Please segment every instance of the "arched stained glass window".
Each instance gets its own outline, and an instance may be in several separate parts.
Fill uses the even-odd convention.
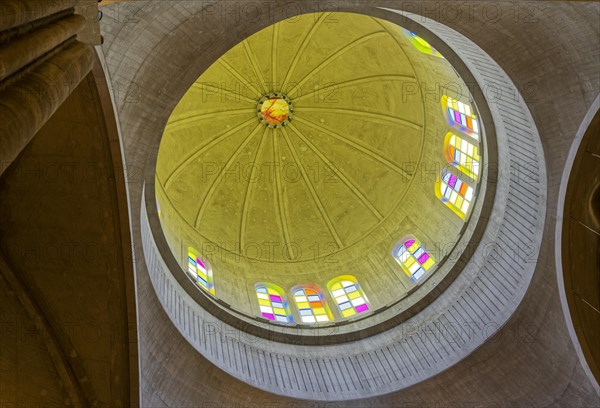
[[[368,311],[369,307],[367,303],[366,297],[355,277],[347,275],[335,278],[328,283],[328,288],[336,303],[341,313],[344,318],[350,317],[360,313]]]
[[[480,159],[478,146],[476,146],[464,139],[457,136],[450,132],[446,135],[444,144],[445,148],[444,152],[447,161],[452,164],[462,172],[475,180],[478,178],[480,169]]]
[[[434,259],[427,251],[424,245],[412,235],[409,235],[401,240],[393,249],[392,254],[395,259],[401,266],[404,271],[410,278],[413,282],[417,282],[432,268],[435,263]]]
[[[333,320],[329,307],[328,307],[321,290],[315,287],[299,287],[292,290],[293,295],[302,321],[304,323],[313,323],[328,322]]]
[[[212,268],[208,262],[200,257],[197,250],[191,247],[188,247],[188,257],[187,261],[188,265],[187,271],[194,282],[203,289],[212,295],[215,295],[215,286],[213,278]]]
[[[188,267],[187,271],[190,276],[198,286],[205,290],[215,296],[215,290],[214,285],[212,268],[208,262],[200,257],[197,250],[192,247],[188,247]]]
[[[436,196],[450,208],[455,213],[464,220],[467,215],[474,197],[474,188],[469,185],[447,169],[443,169],[441,177],[437,179],[435,188]]]
[[[293,322],[293,317],[290,311],[288,303],[285,297],[283,289],[276,285],[268,283],[260,283],[255,285],[255,290],[258,301],[261,316],[270,320],[282,323],[289,323]]]
[[[405,29],[402,29],[404,34],[415,48],[421,52],[425,54],[431,55],[437,57],[443,58],[442,54],[440,53],[434,48],[426,41],[422,38],[415,34],[415,33]]]
[[[477,118],[470,105],[457,100],[457,99],[444,95],[441,100],[442,108],[443,108],[449,124],[458,130],[472,137],[477,140],[479,140],[479,126]]]

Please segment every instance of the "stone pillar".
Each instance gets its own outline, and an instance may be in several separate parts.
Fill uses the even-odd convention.
[[[82,80],[91,70],[93,63],[93,48],[79,41],[75,38],[86,25],[86,19],[79,15],[74,14],[75,6],[88,0],[77,1],[3,0],[0,4],[0,176],[17,157],[38,131],[61,105]]]

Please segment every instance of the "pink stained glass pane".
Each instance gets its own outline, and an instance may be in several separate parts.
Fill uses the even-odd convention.
[[[414,244],[415,240],[407,240],[404,244],[404,245],[407,249]]]
[[[422,264],[429,259],[429,255],[428,253],[424,253],[421,257],[419,257],[418,261],[421,265]]]
[[[272,314],[266,313],[262,313],[262,316],[270,320],[275,320],[275,316]]]
[[[197,258],[196,260],[197,264],[203,268],[204,269],[206,269],[205,265],[203,263],[200,259]]]
[[[454,188],[455,184],[456,184],[457,178],[456,176],[452,174],[450,177],[449,181],[448,183],[450,187]]]
[[[461,123],[460,113],[456,111],[453,111],[454,115],[454,118],[455,122],[460,123]]]
[[[368,306],[365,304],[361,304],[363,305],[356,306],[355,309],[357,313],[362,313],[360,312],[366,311],[368,310]]]
[[[274,295],[270,295],[270,300],[273,301],[278,302],[282,302],[282,300],[280,296]]]

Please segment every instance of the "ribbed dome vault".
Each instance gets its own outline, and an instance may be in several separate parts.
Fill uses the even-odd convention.
[[[401,27],[372,17],[348,13],[316,13],[292,18],[263,29],[228,51],[200,76],[177,105],[164,131],[157,164],[157,196],[166,237],[184,269],[188,245],[197,248],[213,267],[218,296],[243,310],[253,308],[253,283],[267,280],[287,288],[306,281],[324,286],[329,278],[342,274],[357,276],[372,295],[381,292],[380,298],[371,295],[372,304],[384,303],[411,291],[411,284],[388,254],[397,240],[408,233],[417,234],[421,240],[453,239],[465,224],[440,203],[433,192],[434,180],[424,180],[419,170],[424,162],[435,169],[443,163],[442,143],[447,126],[438,95],[425,102],[418,81],[430,81],[430,86],[458,79],[445,59],[423,54],[410,43]],[[367,276],[377,276],[369,284]],[[427,150],[428,143],[436,148]]]

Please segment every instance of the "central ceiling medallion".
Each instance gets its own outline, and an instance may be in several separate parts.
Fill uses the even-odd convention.
[[[293,108],[292,103],[287,96],[281,93],[271,93],[262,97],[259,101],[257,107],[257,115],[261,123],[266,126],[272,128],[277,128],[285,125],[290,122],[293,115]]]

